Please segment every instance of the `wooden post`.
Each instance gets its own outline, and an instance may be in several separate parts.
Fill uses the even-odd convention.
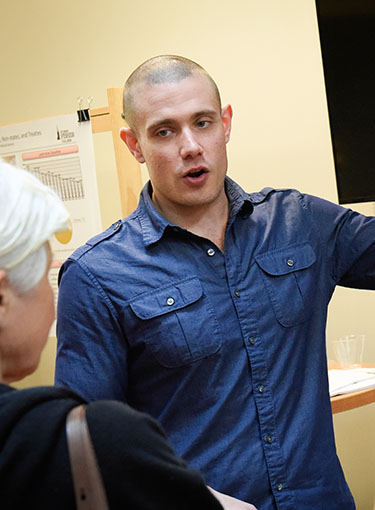
[[[122,111],[122,88],[107,88],[108,106],[94,109],[90,111],[93,133],[108,131],[112,131],[114,150],[119,184],[122,214],[124,217],[130,214],[136,208],[142,186],[142,181],[140,164],[137,162],[121,139],[119,134],[121,127],[127,126],[121,115]]]

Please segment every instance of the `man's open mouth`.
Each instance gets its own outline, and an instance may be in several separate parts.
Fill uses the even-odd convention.
[[[185,176],[187,177],[197,178],[200,177],[203,173],[207,172],[203,169],[201,169],[194,171],[190,172]]]

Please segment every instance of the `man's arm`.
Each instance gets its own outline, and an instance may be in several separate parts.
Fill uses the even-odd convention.
[[[351,210],[316,197],[304,195],[307,205],[312,215],[321,240],[325,244],[324,249],[329,265],[328,269],[335,285],[364,289],[375,289],[375,217],[368,217]]]
[[[60,275],[57,322],[57,353],[55,377],[55,384],[69,387],[88,400],[107,398],[125,400],[127,381],[127,344],[123,336],[121,328],[110,300],[95,278],[84,265],[76,261],[68,259],[63,266]]]

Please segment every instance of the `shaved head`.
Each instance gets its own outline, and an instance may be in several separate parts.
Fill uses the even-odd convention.
[[[124,118],[131,129],[137,131],[137,122],[136,93],[140,87],[146,85],[151,86],[166,83],[174,83],[195,75],[199,75],[206,76],[212,86],[217,99],[219,108],[221,109],[221,101],[219,92],[216,84],[203,67],[191,60],[180,56],[170,55],[161,55],[150,59],[146,61],[133,71],[127,80],[124,87],[123,106]]]

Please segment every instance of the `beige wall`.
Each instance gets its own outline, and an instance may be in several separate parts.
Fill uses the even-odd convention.
[[[229,174],[251,192],[265,186],[292,187],[336,201],[336,192],[314,0],[189,0],[130,1],[126,0],[66,0],[62,2],[54,0],[15,0],[3,4],[1,9],[0,52],[1,75],[0,86],[0,125],[71,112],[77,108],[76,96],[94,96],[93,107],[105,106],[107,87],[121,86],[127,75],[143,60],[159,53],[178,53],[199,61],[214,76],[221,90],[224,103],[231,102],[234,110],[234,125],[229,149],[230,163]],[[335,416],[339,453],[359,510],[370,510],[375,496],[374,464],[375,458],[375,405]],[[371,341],[372,349],[367,356],[375,362],[374,297],[369,292],[340,289],[331,303],[327,333],[329,342],[346,332],[364,332]],[[103,223],[105,227],[120,216],[120,205],[110,136],[95,135],[95,144]],[[50,339],[40,370],[25,384],[39,384],[52,382],[55,341]],[[365,204],[359,210],[374,215],[374,204]]]

